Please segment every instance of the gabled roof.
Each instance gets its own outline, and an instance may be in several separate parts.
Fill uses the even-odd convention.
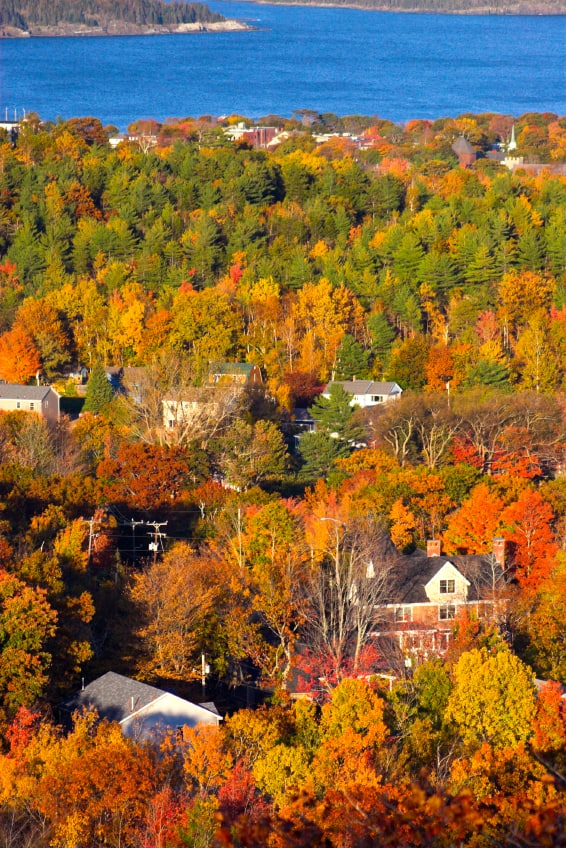
[[[42,401],[46,396],[52,390],[50,386],[31,386],[16,384],[0,384],[0,399],[11,399],[33,401]]]
[[[377,382],[369,380],[353,380],[351,381],[335,381],[331,382],[325,387],[324,392],[328,392],[333,384],[341,385],[349,394],[356,395],[386,395],[395,394],[402,391],[400,386],[394,382]]]
[[[228,362],[212,363],[210,370],[211,374],[230,375],[241,374],[249,377],[251,375],[252,371],[255,366],[251,363]]]
[[[95,708],[101,718],[119,722],[166,694],[165,691],[141,682],[113,672],[108,672],[95,680],[83,689],[67,700],[60,706],[63,711],[70,713],[82,708]]]
[[[468,153],[472,153],[476,156],[476,152],[468,140],[462,134],[454,143],[452,146],[452,149],[457,156],[462,156]]]
[[[493,580],[491,560],[487,557],[478,555],[471,556],[440,556],[428,557],[421,550],[412,555],[398,558],[389,574],[389,603],[400,604],[423,604],[430,603],[424,588],[435,576],[447,562],[451,563],[469,583],[468,601],[480,600],[484,594],[492,585]]]

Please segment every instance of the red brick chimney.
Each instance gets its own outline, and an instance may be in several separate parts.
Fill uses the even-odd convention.
[[[428,558],[442,555],[441,554],[441,539],[433,539],[431,540],[427,540],[427,546],[426,550]]]
[[[503,568],[505,567],[505,539],[501,537],[496,537],[498,538],[494,538],[492,544],[493,554],[497,563]]]

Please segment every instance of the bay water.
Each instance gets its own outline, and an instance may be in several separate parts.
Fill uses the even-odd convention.
[[[274,113],[286,116],[301,108],[340,114],[369,114],[397,121],[491,111],[516,115],[531,111],[550,111],[566,115],[566,16],[474,16],[382,13],[355,9],[268,5],[216,0],[207,5],[228,17],[248,20],[256,29],[244,32],[151,36],[10,39],[0,41],[0,118],[32,110],[46,120],[92,115],[123,130],[137,118],[165,119],[204,115],[240,114],[255,118]]]

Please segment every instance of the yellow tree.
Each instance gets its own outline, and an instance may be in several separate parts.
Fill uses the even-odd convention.
[[[526,323],[537,310],[547,310],[550,306],[556,285],[553,277],[530,271],[511,271],[503,275],[499,285],[499,293],[500,304],[499,316],[503,326],[505,343],[508,341],[519,325]]]
[[[320,726],[320,745],[314,758],[312,769],[315,782],[320,786],[327,788],[347,789],[357,785],[374,786],[380,784],[379,767],[379,755],[388,733],[384,718],[384,703],[366,681],[345,678],[333,692],[331,701],[322,707]]]
[[[171,321],[170,342],[174,347],[185,350],[192,355],[197,372],[204,372],[210,362],[216,362],[237,357],[240,349],[240,335],[242,328],[242,320],[238,310],[229,296],[215,288],[208,288],[198,292],[189,288],[179,290],[171,309]]]
[[[281,502],[273,502],[261,508],[248,523],[245,545],[250,566],[250,583],[254,593],[252,606],[274,637],[265,643],[262,667],[268,676],[279,681],[284,689],[290,672],[294,644],[306,612],[304,594],[302,590],[307,574],[307,559],[301,523],[292,505]]]
[[[445,718],[456,727],[465,743],[476,746],[485,741],[497,748],[512,746],[528,740],[532,733],[532,722],[535,712],[535,690],[532,673],[525,664],[505,647],[501,646],[492,654],[486,648],[476,649],[463,653],[454,669],[454,685],[445,713]]]
[[[47,672],[52,656],[46,651],[49,638],[54,636],[57,616],[47,598],[47,591],[29,586],[2,568],[0,572],[0,690],[2,694],[0,701],[0,715],[19,706],[32,703],[39,698],[48,679]]]
[[[323,278],[317,283],[308,283],[298,292],[293,311],[299,337],[297,368],[302,371],[317,373],[321,379],[328,379],[341,340],[344,334],[350,332],[355,338],[363,329],[363,309],[351,291],[343,286],[334,289],[327,279]]]
[[[120,291],[114,291],[109,298],[108,307],[108,332],[112,349],[112,361],[116,364],[120,364],[126,361],[135,361],[137,352],[142,346],[144,334],[144,319],[153,306],[152,298],[145,292],[140,284],[130,282],[121,287]]]
[[[227,745],[226,735],[223,729],[214,725],[203,725],[192,728],[186,727],[183,730],[183,769],[188,791],[198,794],[204,798],[216,793],[226,780],[233,765],[232,755]]]
[[[559,360],[549,343],[549,320],[543,312],[539,311],[532,315],[527,325],[522,331],[515,347],[516,365],[521,373],[521,387],[528,390],[533,390],[537,392],[551,393],[556,390],[559,377]]]
[[[171,678],[182,678],[190,676],[192,668],[197,666],[201,651],[204,647],[203,635],[210,627],[224,591],[225,579],[221,578],[222,562],[199,556],[185,543],[178,543],[163,557],[134,576],[132,597],[140,612],[139,632],[144,650],[143,666],[148,672]]]

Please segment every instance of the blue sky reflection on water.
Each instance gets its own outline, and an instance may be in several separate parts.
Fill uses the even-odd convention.
[[[519,114],[528,111],[566,112],[566,16],[545,17],[401,15],[349,9],[262,5],[214,0],[209,5],[227,16],[250,19],[260,28],[254,32],[118,38],[66,38],[7,40],[0,42],[0,109],[37,111],[44,120],[91,114],[123,128],[138,117],[164,118],[237,113],[257,117],[271,113],[290,115],[294,109],[309,108],[341,114],[374,114],[397,121],[483,111]]]

